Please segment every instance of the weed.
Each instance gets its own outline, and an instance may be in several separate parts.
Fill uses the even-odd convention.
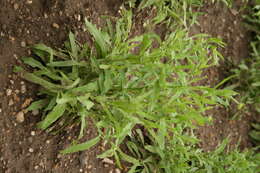
[[[123,15],[118,21],[115,27],[109,27],[108,32],[102,31],[86,20],[86,27],[93,39],[94,47],[79,44],[73,34],[69,33],[69,41],[65,43],[64,49],[55,50],[43,44],[34,45],[32,49],[35,56],[23,58],[23,62],[34,68],[32,73],[18,67],[16,70],[21,72],[23,78],[41,86],[39,94],[42,99],[32,103],[27,110],[41,109],[43,113],[43,119],[37,126],[43,130],[50,129],[61,129],[71,123],[80,122],[79,138],[83,137],[87,124],[86,118],[92,119],[98,131],[98,136],[84,143],[74,145],[62,151],[64,154],[88,149],[100,142],[108,143],[110,148],[97,158],[114,157],[118,166],[121,167],[121,159],[133,164],[128,172],[165,172],[169,173],[176,172],[253,172],[256,166],[254,162],[249,162],[245,154],[235,153],[229,155],[222,155],[225,147],[226,141],[214,153],[205,153],[197,149],[196,145],[198,141],[193,134],[193,129],[210,121],[212,118],[203,116],[204,112],[217,104],[227,106],[235,92],[227,89],[219,89],[194,85],[202,79],[202,70],[217,64],[221,55],[217,50],[217,46],[224,46],[221,41],[203,34],[189,36],[186,29],[177,28],[162,41],[159,36],[153,33],[148,33],[132,38],[128,37],[132,26],[132,12],[124,10]],[[127,145],[129,153],[122,150],[122,143]],[[225,160],[221,160],[223,156]]]

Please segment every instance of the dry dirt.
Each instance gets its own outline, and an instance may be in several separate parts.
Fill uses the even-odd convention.
[[[104,163],[94,157],[100,152],[100,145],[88,151],[64,156],[59,154],[59,151],[69,145],[73,138],[77,133],[77,127],[72,127],[57,136],[50,135],[35,128],[35,124],[40,120],[39,114],[35,111],[34,114],[25,112],[24,109],[32,100],[36,98],[36,87],[28,83],[17,76],[12,71],[13,66],[20,63],[20,58],[29,54],[27,46],[41,42],[53,46],[61,46],[63,42],[67,39],[67,33],[71,30],[78,33],[78,38],[82,41],[88,40],[89,37],[83,32],[83,19],[86,17],[96,24],[101,24],[101,15],[107,15],[116,16],[122,1],[118,0],[97,0],[95,1],[86,0],[0,0],[0,8],[0,94],[1,98],[0,103],[0,173],[75,173],[79,172],[92,173],[101,173],[116,172],[114,165],[102,164]],[[248,33],[242,25],[242,17],[243,12],[240,12],[241,4],[237,3],[231,10],[222,6],[208,5],[201,9],[205,14],[200,19],[200,25],[193,30],[224,38],[227,45],[225,49],[221,50],[225,58],[231,59],[236,63],[248,56]],[[250,143],[248,139],[248,134],[250,118],[250,114],[246,115],[240,120],[231,120],[232,115],[236,113],[236,109],[228,110],[224,108],[217,108],[208,113],[216,119],[214,125],[199,128],[198,136],[202,139],[201,146],[204,150],[213,150],[225,136],[231,136],[231,146],[235,146],[240,139],[242,148],[249,147]],[[229,65],[223,62],[219,68],[212,68],[206,72],[209,78],[207,84],[215,84],[229,74]],[[137,25],[134,34],[142,32],[141,26],[145,16],[141,15],[135,17]],[[96,132],[90,124],[85,139],[89,139],[95,136]],[[159,33],[164,33],[162,27],[156,30]]]

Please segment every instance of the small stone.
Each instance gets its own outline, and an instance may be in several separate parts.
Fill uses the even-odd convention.
[[[44,18],[46,18],[47,20],[48,16],[45,12],[44,14]]]
[[[234,9],[230,9],[231,13],[236,16],[239,12],[238,11]]]
[[[24,120],[24,115],[23,111],[20,111],[16,116],[16,121],[20,123],[24,122],[25,118]]]
[[[37,109],[35,110],[34,111],[33,109],[32,114],[35,116],[39,114],[39,110]]]
[[[121,173],[120,169],[116,168],[115,171],[115,173]]]
[[[83,169],[80,169],[79,172],[83,172]]]
[[[53,23],[52,26],[57,29],[59,29],[59,25],[57,23]]]
[[[102,161],[103,163],[110,164],[114,164],[113,160],[106,158],[105,157]]]
[[[26,87],[27,86],[23,85],[21,87],[21,93],[24,93],[22,94],[26,93]]]
[[[47,140],[46,143],[49,144],[50,144],[50,140]]]
[[[37,165],[33,168],[36,170],[40,167]]]
[[[34,149],[33,148],[29,148],[29,152],[32,152],[30,153],[34,152]]]
[[[0,109],[0,114],[2,111],[2,109]]]
[[[24,41],[21,42],[21,47],[26,47],[26,42]]]
[[[19,6],[16,2],[14,5],[14,9],[16,10],[20,7]]]
[[[26,4],[27,3],[28,4],[32,4],[33,1],[31,0],[27,0]]]
[[[6,95],[9,96],[12,94],[12,90],[11,89],[7,89],[6,91]]]
[[[35,136],[36,132],[35,134],[35,131],[31,131],[31,136]]]
[[[13,99],[10,99],[8,105],[9,106],[15,105],[14,104],[14,103]]]

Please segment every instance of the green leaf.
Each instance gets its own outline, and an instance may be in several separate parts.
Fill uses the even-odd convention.
[[[104,57],[105,57],[109,49],[108,45],[107,44],[105,39],[104,38],[104,34],[95,27],[96,26],[91,23],[85,18],[85,24],[88,30],[92,35],[95,39],[95,40],[100,48],[101,48],[103,58]]]
[[[256,124],[255,123],[251,124],[254,129],[255,127],[255,129],[260,131],[260,123]]]
[[[260,131],[252,130],[249,132],[249,136],[255,140],[258,141],[260,141]]]
[[[128,134],[130,134],[132,129],[135,125],[135,123],[133,122],[129,122],[120,132],[116,137],[116,144],[118,145],[122,143],[122,142]]]
[[[78,62],[74,60],[68,60],[66,61],[61,61],[51,62],[47,64],[47,66],[54,67],[63,67],[78,66],[87,66],[89,65],[85,62]]]
[[[34,68],[36,68],[36,67],[40,69],[44,69],[47,68],[43,66],[41,62],[38,61],[33,58],[29,57],[23,57],[22,60],[25,64],[29,65]]]
[[[74,58],[77,60],[78,60],[78,53],[77,44],[76,43],[74,34],[71,32],[70,31],[69,36],[70,44],[73,57]]]
[[[140,165],[140,162],[136,159],[124,153],[120,150],[119,151],[120,157],[124,160],[135,165]]]
[[[60,85],[53,84],[42,78],[37,76],[32,73],[27,73],[27,72],[23,74],[22,77],[29,81],[33,83],[38,84],[47,89],[54,90],[59,90],[63,88],[64,87],[58,86]]]
[[[86,110],[90,110],[95,104],[91,101],[89,100],[90,94],[87,94],[84,96],[77,97],[77,99],[88,109]]]
[[[100,136],[97,136],[97,137],[88,141],[84,143],[79,144],[71,146],[70,147],[66,149],[61,151],[62,154],[67,154],[76,152],[80,151],[84,151],[89,149],[95,145],[100,141]]]
[[[17,73],[25,71],[24,70],[22,67],[18,66],[14,66],[13,71],[13,72]]]
[[[93,81],[95,82],[91,82],[85,85],[75,88],[74,88],[70,91],[73,93],[85,93],[83,94],[87,93],[94,92],[98,90],[97,82]]]
[[[67,105],[65,104],[57,104],[50,113],[48,113],[44,120],[39,123],[38,122],[38,127],[44,130],[45,129],[47,128],[53,123],[61,117],[64,113],[66,109]]]
[[[50,100],[48,99],[40,99],[42,100],[38,100],[32,103],[31,104],[26,110],[28,111],[37,110],[44,108],[48,104]]]

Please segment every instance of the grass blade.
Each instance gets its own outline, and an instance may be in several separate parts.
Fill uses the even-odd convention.
[[[84,143],[71,146],[68,148],[60,152],[63,154],[67,154],[76,152],[81,151],[87,150],[95,145],[100,141],[100,137],[99,136],[95,138],[88,141]]]
[[[47,128],[53,123],[61,117],[64,113],[66,109],[67,104],[66,106],[66,104],[59,104],[55,106],[52,111],[48,114],[44,120],[39,123],[38,122],[38,126],[40,129],[44,129],[43,130]]]

